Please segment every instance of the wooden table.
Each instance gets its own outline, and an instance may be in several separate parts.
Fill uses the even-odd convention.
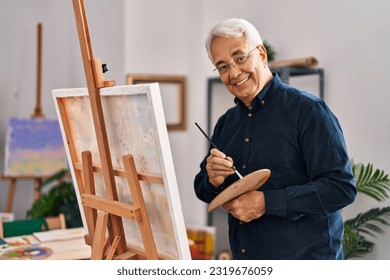
[[[43,247],[49,248],[52,251],[50,255],[47,257],[42,258],[42,260],[72,260],[91,259],[91,247],[85,243],[84,236],[79,235],[61,239],[48,238],[42,239],[39,242],[38,236],[32,235],[17,237],[4,238],[5,241],[10,242],[15,242],[15,238],[19,243],[19,239],[27,238],[30,240],[25,244],[32,244],[24,247],[28,248],[32,246]],[[42,232],[43,233],[56,233],[55,237],[58,237],[58,232],[63,235],[63,232],[68,233],[75,234],[73,232],[83,230],[76,228],[78,229],[57,230]],[[23,248],[23,244],[21,247]]]
[[[53,253],[48,257],[42,260],[73,260],[90,259],[91,255],[91,247],[85,244],[84,238],[74,238],[76,239],[61,240],[46,242],[41,243],[41,246],[47,247],[53,250]]]

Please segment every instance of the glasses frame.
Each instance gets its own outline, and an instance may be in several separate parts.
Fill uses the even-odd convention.
[[[240,65],[244,65],[247,61],[248,58],[254,50],[258,48],[258,46],[257,46],[251,50],[246,54],[237,56],[232,62],[225,65],[225,63],[223,66],[214,68],[213,71],[217,71],[220,75],[223,74],[228,73],[233,65],[235,65],[238,67],[240,67]],[[222,72],[218,69],[225,66],[227,67],[226,71],[222,71]],[[238,63],[238,61],[242,60],[243,58],[243,61]]]

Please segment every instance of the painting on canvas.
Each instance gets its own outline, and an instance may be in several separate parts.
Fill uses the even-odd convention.
[[[150,84],[122,86],[103,88],[100,91],[103,113],[113,169],[123,170],[122,156],[130,154],[133,156],[138,174],[143,173],[150,174],[163,178],[158,182],[139,181],[145,202],[154,240],[159,257],[165,259],[190,259],[189,247],[184,222],[166,125],[158,83]],[[93,165],[101,165],[88,93],[86,89],[64,89],[62,90],[53,90],[53,95],[65,140],[68,144],[66,148],[73,178],[77,191],[83,185],[82,171],[77,168],[81,162],[81,153],[87,150],[91,152]],[[129,247],[143,250],[143,244],[137,223],[126,219],[122,219],[127,243]],[[115,180],[119,201],[131,204],[132,199],[126,177],[116,176]],[[96,192],[99,196],[107,197],[105,187],[103,175],[95,172],[94,177]]]
[[[66,155],[58,120],[54,119],[35,119],[11,117],[7,123],[6,134],[4,176],[49,176],[61,169],[68,168]]]

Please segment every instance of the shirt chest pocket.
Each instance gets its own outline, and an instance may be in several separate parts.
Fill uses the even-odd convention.
[[[268,141],[266,142],[262,142],[253,153],[256,159],[263,167],[263,168],[267,168],[271,170],[271,177],[275,178],[283,176],[289,171],[292,151],[289,147],[286,142],[274,141]]]

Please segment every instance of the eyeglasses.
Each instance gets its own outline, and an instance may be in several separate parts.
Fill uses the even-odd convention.
[[[233,62],[227,64],[223,64],[215,68],[213,71],[218,71],[219,74],[224,74],[228,72],[233,65],[235,65],[239,66],[244,64],[247,60],[250,55],[257,47],[256,45],[256,47],[247,53],[248,54],[237,56],[239,57],[234,58]]]

